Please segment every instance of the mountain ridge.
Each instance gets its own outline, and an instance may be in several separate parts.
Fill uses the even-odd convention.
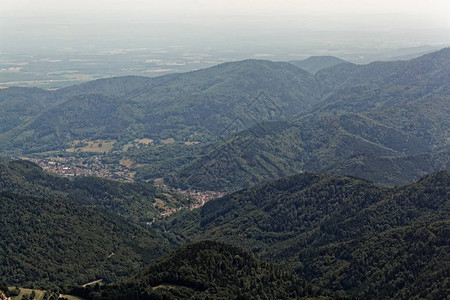
[[[450,116],[448,101],[450,66],[450,47],[409,61],[377,62],[365,65],[340,64],[324,69],[313,75],[293,65],[260,60],[249,60],[228,63],[184,74],[173,74],[154,78],[132,77],[105,79],[63,89],[46,95],[61,95],[52,107],[22,121],[12,115],[7,117],[21,123],[5,125],[13,128],[0,133],[0,152],[11,154],[41,155],[53,151],[67,155],[81,155],[86,153],[65,153],[65,149],[79,148],[94,141],[108,141],[113,146],[104,155],[117,164],[123,158],[133,157],[134,167],[129,172],[136,172],[138,180],[148,180],[163,177],[171,177],[192,186],[194,182],[186,182],[187,177],[202,184],[197,188],[234,190],[256,183],[303,171],[340,172],[339,164],[346,164],[345,174],[360,176],[373,172],[373,176],[365,178],[388,184],[403,184],[424,175],[428,168],[415,169],[399,177],[383,179],[381,175],[363,165],[367,159],[356,161],[355,157],[378,156],[380,162],[385,162],[385,157],[398,157],[403,169],[411,163],[404,159],[420,153],[428,153],[428,160],[434,160],[432,171],[447,167],[447,163],[441,159],[435,160],[436,153],[449,146]],[[186,174],[194,170],[202,170],[206,159],[213,165],[219,165],[225,171],[210,169],[213,177],[204,180],[205,174]],[[143,138],[153,140],[153,145],[128,151],[130,145]],[[277,128],[279,122],[288,121],[290,129]],[[5,103],[13,102],[13,98],[2,98],[2,94],[12,93],[0,91],[0,98]],[[152,165],[162,167],[167,173],[163,176]],[[228,181],[224,183],[213,182],[215,178]],[[231,174],[223,173],[237,168],[237,172]],[[95,96],[88,94],[95,92],[106,93]],[[171,148],[167,146],[168,141],[174,144]],[[253,134],[253,138],[241,138]],[[71,97],[63,98],[64,92]],[[160,152],[156,147],[165,147]]]
[[[268,263],[264,262],[248,251],[237,247],[210,241],[203,241],[183,246],[176,251],[162,258],[133,277],[129,278],[122,282],[111,286],[102,286],[97,289],[88,288],[78,291],[78,295],[91,299],[122,299],[126,298],[145,299],[165,298],[176,299],[186,298],[245,299],[258,297],[290,299],[303,299],[311,297],[326,296],[328,292],[314,287],[289,272],[281,270]]]
[[[364,180],[328,174],[305,173],[284,178],[239,191],[209,202],[200,209],[175,216],[166,221],[155,225],[178,234],[180,238],[192,241],[208,239],[239,245],[255,252],[263,258],[295,271],[313,284],[336,291],[342,291],[351,297],[360,297],[373,299],[408,298],[419,294],[423,297],[438,297],[444,294],[448,287],[444,280],[448,263],[448,244],[445,237],[450,229],[449,216],[450,208],[450,171],[441,171],[408,185],[391,188],[386,188]],[[401,274],[409,274],[402,285],[394,283]],[[431,237],[426,239],[414,238],[415,234]],[[392,250],[383,248],[384,243],[391,243]],[[408,259],[410,254],[417,263]],[[379,277],[380,272],[389,275]],[[374,256],[366,256],[367,251]]]
[[[334,56],[312,56],[303,60],[291,61],[288,62],[307,71],[314,74],[323,69],[334,66],[341,63],[345,63],[348,61],[346,61]]]

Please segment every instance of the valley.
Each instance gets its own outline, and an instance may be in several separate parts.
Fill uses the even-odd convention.
[[[113,294],[123,298],[128,293],[143,292],[140,280],[145,280],[153,293],[184,295],[230,292],[230,287],[256,295],[259,283],[249,278],[232,285],[227,281],[232,271],[244,277],[245,272],[268,272],[260,278],[267,286],[276,285],[263,293],[292,293],[296,295],[339,298],[374,295],[378,298],[405,297],[414,294],[435,298],[441,297],[448,287],[446,277],[449,246],[447,242],[450,207],[450,172],[442,171],[408,185],[389,188],[356,178],[316,173],[304,173],[272,181],[214,199],[195,209],[175,209],[184,200],[149,186],[87,178],[63,178],[45,172],[31,162],[13,161],[0,167],[2,217],[1,235],[8,236],[15,232],[16,244],[3,243],[0,248],[5,255],[2,278],[22,286],[33,283],[44,287],[57,283],[64,293],[90,299],[95,296],[110,300]],[[150,192],[156,205],[172,203],[175,212],[160,219],[154,205],[147,206]],[[396,284],[398,269],[406,275],[404,286]],[[81,287],[83,283],[101,280],[106,285]],[[132,270],[142,270],[136,278],[127,276]],[[245,248],[228,248],[236,254],[229,255],[224,252],[229,245]],[[80,250],[84,253],[82,267],[77,256]],[[252,262],[255,256],[266,261]],[[20,246],[32,242],[33,248]],[[35,255],[40,255],[40,264],[36,263]],[[217,255],[223,255],[223,267]],[[384,272],[385,276],[379,277],[377,272]],[[288,287],[294,281],[296,288]],[[142,225],[150,220],[151,226]],[[108,283],[119,282],[119,286]]]
[[[0,290],[12,294],[19,285],[22,295],[35,289],[36,299],[64,296],[69,299],[206,299],[445,299],[450,291],[449,257],[450,211],[450,47],[407,60],[381,61],[358,65],[335,57],[319,56],[300,61],[279,62],[255,59],[222,63],[203,69],[154,77],[126,76],[95,80],[53,90],[21,87],[0,89]]]
[[[0,154],[40,159],[43,166],[50,157],[61,157],[69,164],[81,166],[76,170],[58,170],[59,174],[91,174],[119,180],[151,181],[161,177],[174,188],[201,190],[232,191],[268,180],[304,171],[329,172],[360,177],[388,185],[403,184],[414,181],[427,174],[449,166],[447,154],[449,136],[448,83],[449,50],[447,48],[408,61],[376,62],[365,65],[357,65],[327,57],[320,57],[308,62],[309,66],[317,65],[314,75],[295,66],[295,62],[285,63],[255,60],[227,63],[197,71],[151,78],[131,76],[99,80],[53,91],[16,88],[0,90],[0,99],[5,113],[1,116],[5,128],[0,130]],[[18,118],[9,120],[19,99],[33,102],[27,113],[27,122],[17,123]],[[396,169],[410,169],[406,173],[389,176],[383,175]],[[419,167],[409,168],[414,160],[427,161]]]
[[[0,0],[0,300],[367,300],[450,300],[450,1],[332,0],[311,1],[197,0],[37,0]]]
[[[19,159],[30,161],[35,163],[40,166],[44,170],[64,177],[89,176],[93,176],[125,182],[133,182],[133,174],[126,166],[116,165],[108,165],[103,163],[104,156],[100,155],[93,155],[95,156],[83,157],[75,157],[71,156],[65,157],[55,157],[35,158],[20,156]]]

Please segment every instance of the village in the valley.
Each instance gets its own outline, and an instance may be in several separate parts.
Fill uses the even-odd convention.
[[[67,157],[32,158],[28,157],[18,157],[21,159],[31,161],[37,164],[44,170],[48,172],[57,174],[64,177],[89,176],[95,176],[123,182],[133,182],[132,174],[129,170],[121,165],[116,165],[114,166],[105,164],[101,161],[102,157],[101,155],[95,155],[87,158]]]
[[[116,165],[106,164],[102,162],[103,155],[95,155],[84,158],[72,157],[52,157],[44,158],[18,157],[21,159],[31,161],[37,164],[45,171],[69,178],[73,177],[94,176],[124,182],[134,182],[133,173],[126,167],[122,165]],[[190,199],[190,204],[186,207],[168,208],[160,213],[160,218],[165,218],[178,211],[184,208],[193,209],[201,207],[210,200],[222,197],[226,194],[225,192],[215,191],[183,190],[179,188],[174,188],[170,187],[157,179],[154,184],[163,190],[182,195]],[[151,225],[151,222],[146,225]]]

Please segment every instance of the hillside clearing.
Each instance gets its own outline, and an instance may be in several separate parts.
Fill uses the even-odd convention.
[[[72,147],[67,149],[66,148],[66,152],[110,152],[115,144],[116,140],[105,140],[83,141],[77,141],[79,140],[72,142]],[[85,144],[85,146],[79,147],[80,144]]]

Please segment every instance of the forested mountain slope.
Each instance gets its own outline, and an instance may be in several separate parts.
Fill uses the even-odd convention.
[[[10,163],[0,164],[0,190],[3,190],[24,195],[46,197],[56,197],[70,201],[79,205],[96,206],[109,210],[117,214],[126,219],[142,223],[153,221],[161,213],[170,208],[176,208],[180,206],[187,206],[189,200],[177,194],[173,194],[161,190],[150,184],[144,183],[125,183],[94,177],[80,177],[71,179],[65,178],[45,172],[38,166],[32,162],[24,161],[11,161]]]
[[[327,292],[313,287],[293,274],[278,268],[257,258],[254,254],[246,250],[221,243],[205,241],[184,246],[175,252],[159,260],[135,276],[118,284],[109,286],[101,286],[97,288],[87,288],[77,293],[88,299],[169,299],[179,299],[183,298],[198,299],[253,299],[257,298],[276,299],[307,299],[311,297],[323,296]]]
[[[444,155],[450,147],[450,87],[448,83],[450,76],[450,48],[406,62],[383,62],[360,66],[337,65],[323,70],[315,76],[326,83],[330,77],[343,81],[337,86],[342,89],[330,93],[313,112],[291,121],[267,123],[261,123],[211,147],[175,172],[182,184],[199,188],[214,187],[218,189],[234,190],[267,180],[303,171],[331,172],[361,177],[388,185],[408,183],[432,172],[448,168],[450,161]],[[351,86],[353,75],[366,85]],[[337,75],[347,68],[352,69],[341,77]],[[404,78],[400,80],[388,79],[392,76]],[[393,69],[387,73],[385,66]],[[430,161],[428,167],[422,161]],[[420,159],[415,166],[415,157]]]
[[[25,161],[10,161],[0,165],[0,255],[2,262],[0,277],[11,284],[47,286],[61,284],[80,284],[99,279],[105,282],[113,282],[130,275],[162,255],[175,248],[179,244],[145,225],[144,222],[152,221],[166,208],[174,208],[184,203],[184,198],[162,192],[150,184],[130,183],[122,183],[93,177],[79,178],[72,180],[47,173],[35,164]]]
[[[285,119],[310,110],[321,98],[313,75],[288,63],[278,63],[267,61],[247,60],[239,62],[222,64],[211,68],[187,73],[152,78],[138,77],[124,77],[100,80],[55,91],[49,95],[59,100],[52,102],[47,98],[48,109],[44,112],[36,108],[30,115],[29,122],[16,122],[8,125],[1,137],[3,151],[31,153],[67,148],[71,141],[86,139],[113,139],[126,144],[133,139],[145,137],[165,139],[171,137],[179,141],[211,141],[222,138],[263,121]],[[16,101],[22,91],[18,89],[17,95],[12,91],[0,92],[0,99],[8,103]]]
[[[234,193],[208,203],[200,209],[175,216],[159,226],[178,235],[180,240],[195,240],[212,239],[243,246],[271,261],[293,270],[314,284],[338,291],[344,291],[347,295],[373,299],[400,298],[439,298],[448,292],[449,249],[448,236],[450,229],[450,172],[442,171],[409,185],[395,188],[384,188],[367,181],[346,177],[306,173],[285,178]]]
[[[5,191],[0,191],[0,252],[2,264],[0,271],[1,278],[12,285],[34,285],[80,284],[99,279],[110,282],[131,274],[149,262],[173,248],[171,244],[158,233],[149,231],[126,221],[117,215],[98,208],[82,206],[66,200],[56,195],[37,196]]]
[[[327,93],[345,88],[361,85],[368,85],[377,86],[386,89],[410,86],[412,90],[408,93],[426,93],[448,81],[450,62],[450,48],[444,48],[444,49],[406,61],[375,62],[365,65],[359,65],[348,63],[335,65],[335,66],[321,70],[315,76],[323,91]]]
[[[6,120],[0,132],[0,151],[11,154],[62,153],[66,155],[76,155],[64,151],[80,151],[83,146],[95,141],[99,144],[108,143],[112,146],[104,153],[111,162],[118,164],[122,158],[132,158],[133,168],[137,179],[151,180],[165,176],[173,185],[203,189],[235,190],[268,180],[304,171],[330,172],[361,177],[388,185],[408,183],[432,172],[448,168],[449,161],[445,154],[450,145],[450,102],[450,47],[408,61],[376,62],[365,65],[342,63],[320,70],[314,75],[291,64],[257,60],[248,60],[224,64],[192,72],[151,78],[130,76],[99,80],[54,91],[13,88],[0,91],[0,118]],[[144,138],[155,143],[140,149],[126,146]],[[414,166],[414,156],[431,163],[429,167],[421,163]],[[18,103],[30,103],[25,110],[16,108]]]
[[[52,92],[36,88],[29,88],[11,87],[7,89],[0,89],[0,134],[25,123],[40,113],[45,111],[53,106],[58,104],[58,98],[53,96]]]
[[[324,69],[313,75],[291,64],[257,60],[228,63],[197,71],[151,78],[132,76],[98,80],[54,91],[46,91],[37,89],[11,88],[0,91],[0,98],[2,126],[0,133],[2,151],[35,152],[66,148],[73,140],[111,138],[123,143],[138,137],[164,138],[172,137],[179,141],[212,141],[225,138],[231,134],[264,121],[290,120],[296,116],[313,112],[318,109],[322,112],[358,112],[389,107],[402,102],[419,99],[448,86],[450,49],[446,49],[408,61],[388,62],[377,62],[366,65],[342,63]]]
[[[313,289],[296,277],[258,260],[253,260],[252,255],[221,244],[203,244],[187,247],[152,266],[127,283],[84,291],[93,297],[132,293],[146,297],[152,295],[179,297],[234,294],[243,288],[250,295],[289,295],[289,297],[325,294],[322,289],[331,289],[336,295],[374,299],[401,298],[439,298],[445,296],[448,289],[449,250],[448,238],[450,227],[450,172],[442,171],[409,185],[392,188],[382,187],[367,181],[349,177],[309,173],[299,174],[240,191],[209,202],[199,209],[182,211],[145,229],[127,221],[117,214],[128,216],[131,221],[138,211],[149,209],[143,204],[158,193],[149,186],[138,184],[122,184],[91,178],[72,180],[61,178],[45,173],[33,163],[13,160],[0,168],[1,198],[0,234],[3,238],[0,247],[4,267],[1,276],[11,284],[79,284],[97,279],[114,282],[135,272],[179,245],[192,241],[215,240],[246,248],[279,267],[292,271],[320,289]],[[221,273],[211,267],[217,265],[217,259],[224,261],[226,272]],[[238,257],[251,257],[241,270]]]
[[[182,165],[176,173],[177,182],[182,186],[203,189],[235,190],[268,180],[304,171],[312,171],[329,172],[360,177],[388,185],[401,184],[414,181],[427,174],[449,168],[450,160],[448,152],[450,128],[444,120],[440,123],[430,122],[429,132],[438,132],[434,135],[427,133],[425,128],[410,127],[408,131],[401,128],[399,123],[396,129],[392,124],[385,124],[361,114],[346,114],[338,116],[313,116],[294,122],[265,123],[250,130],[244,131],[225,141],[207,149],[193,160]],[[436,119],[446,112],[442,110],[434,115]],[[421,112],[415,112],[416,117]],[[166,175],[168,180],[172,178]]]

